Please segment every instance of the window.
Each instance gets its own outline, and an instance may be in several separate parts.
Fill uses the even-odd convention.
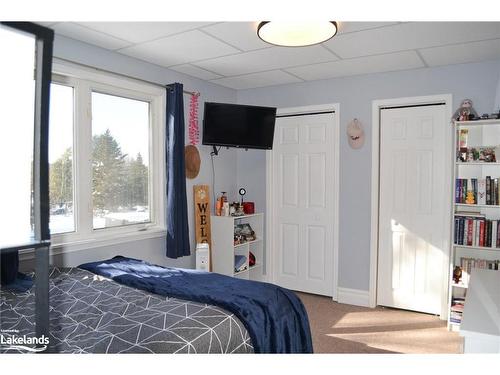
[[[149,171],[149,102],[135,100],[96,92],[92,92],[92,170],[93,228],[97,229],[150,221],[149,210],[149,193],[148,189]]]
[[[6,53],[2,53],[0,75],[0,101],[1,105],[0,116],[0,169],[2,173],[0,204],[2,211],[0,215],[0,241],[3,245],[27,243],[33,234],[32,196],[33,187],[32,174],[33,159],[35,103],[35,83],[33,74],[36,58],[36,41],[33,35],[22,32],[0,25],[0,44]]]
[[[73,128],[74,106],[73,102],[74,98],[73,87],[52,83],[51,88],[50,114],[49,125],[49,187],[50,209],[50,230],[52,234],[73,232],[75,228],[74,222],[73,171]]]
[[[62,64],[55,62],[51,95],[49,158],[50,164],[50,228],[54,244],[95,243],[97,247],[100,240],[109,242],[120,241],[131,236],[147,237],[149,233],[164,233],[164,210],[155,207],[163,208],[164,196],[164,111],[165,93],[161,88],[111,74],[99,73],[74,65]]]

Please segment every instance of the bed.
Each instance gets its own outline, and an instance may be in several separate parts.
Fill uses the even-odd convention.
[[[137,259],[116,257],[109,260],[84,264],[76,268],[53,268],[50,275],[50,351],[60,353],[307,353],[312,353],[312,343],[307,314],[301,301],[293,292],[275,285],[246,280],[240,280],[219,274],[157,266]],[[32,335],[34,331],[33,323],[35,319],[33,291],[18,293],[2,289],[0,304],[1,327],[5,334]],[[2,352],[23,352],[16,349],[9,349],[4,346]]]
[[[253,348],[249,335],[241,321],[231,313],[215,306],[174,298],[164,297],[119,284],[111,280],[79,268],[53,268],[50,274],[50,333],[51,351],[59,353],[253,353]],[[0,314],[1,328],[6,336],[18,331],[17,336],[34,334],[34,293],[32,289],[24,293],[15,292],[2,289],[0,300]],[[18,349],[8,349],[4,347],[0,352],[5,353],[22,353],[27,351]]]

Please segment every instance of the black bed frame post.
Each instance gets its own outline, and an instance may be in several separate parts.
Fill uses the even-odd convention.
[[[52,63],[53,41],[53,31],[42,33],[43,37],[37,35],[36,74],[35,117],[34,172],[34,205],[35,239],[42,242],[50,242],[49,217],[49,167],[48,154],[49,120],[50,90]],[[36,250],[36,304],[37,308],[36,321],[36,337],[49,336],[49,244]]]
[[[25,244],[17,247],[17,249],[33,248],[35,253],[36,276],[35,281],[35,309],[36,337],[49,337],[49,256],[50,245],[49,212],[50,205],[49,196],[49,163],[48,156],[50,91],[54,34],[53,30],[28,22],[2,22],[3,25],[34,35],[36,39],[36,51],[35,72],[36,82],[35,91],[33,177],[33,200],[34,240],[32,244]],[[50,345],[47,351],[50,351]]]

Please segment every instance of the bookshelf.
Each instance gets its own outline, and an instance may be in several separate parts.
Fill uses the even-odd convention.
[[[497,270],[500,266],[500,118],[491,120],[465,121],[454,121],[454,149],[453,198],[452,247],[450,262],[450,282],[448,328],[452,330],[459,330],[463,314],[464,303],[467,297],[469,277],[472,269],[482,269]],[[454,277],[454,270],[460,266],[462,274],[457,283]]]
[[[212,234],[212,271],[230,276],[251,280],[264,281],[265,264],[264,243],[264,214],[260,213],[255,214],[240,216],[211,216]],[[248,224],[255,233],[255,238],[251,240],[245,240],[239,243],[235,243],[235,230],[246,226]],[[250,266],[250,253],[254,255],[255,259],[255,264]],[[237,261],[243,262],[237,265]]]

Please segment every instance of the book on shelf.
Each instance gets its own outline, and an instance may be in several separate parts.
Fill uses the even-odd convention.
[[[462,312],[450,311],[450,322],[455,323],[461,323],[462,319]]]
[[[455,188],[455,203],[465,204],[494,205],[500,205],[500,186],[498,178],[492,178],[490,175],[483,179],[471,178],[472,179],[458,178],[456,179]],[[468,193],[472,193],[473,198],[474,196],[473,202],[470,202],[468,198]]]
[[[458,212],[455,214],[454,231],[454,244],[457,245],[494,248],[500,248],[500,220],[495,220],[487,219],[484,215],[477,213]]]
[[[477,187],[478,185],[478,193],[477,191],[478,197],[478,201],[477,199],[478,204],[485,205],[486,203],[486,181],[483,179],[479,179],[478,182]]]
[[[480,259],[465,257],[460,257],[460,266],[462,270],[461,282],[465,285],[469,285],[470,276],[472,269],[476,268],[481,269],[485,269],[498,271],[500,268],[500,260],[492,260]]]

